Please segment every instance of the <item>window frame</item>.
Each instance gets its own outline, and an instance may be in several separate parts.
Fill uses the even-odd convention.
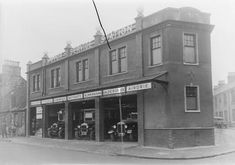
[[[87,58],[83,59],[82,59],[75,62],[76,72],[76,83],[79,83],[89,81],[89,59]],[[88,71],[87,80],[85,75],[86,71],[85,73],[86,68]],[[87,69],[85,66],[85,64],[86,66],[85,61],[87,61]],[[79,70],[79,63],[81,67]],[[81,76],[81,80],[80,79]],[[81,72],[81,75],[80,74]]]
[[[124,74],[122,73],[127,73],[128,71],[128,63],[127,50],[127,46],[125,45],[123,46],[121,46],[117,48],[113,49],[109,51],[109,74],[110,76],[115,75]],[[124,71],[122,71],[122,67],[121,63],[122,59],[126,59],[126,70]],[[116,61],[117,63],[117,72],[113,73],[113,61]],[[121,49],[125,49],[125,57],[121,57],[120,51]],[[117,59],[113,60],[112,52],[115,52],[116,56],[116,58]]]
[[[150,58],[149,62],[149,66],[151,67],[158,66],[163,64],[163,46],[162,41],[163,43],[162,35],[161,33],[157,33],[157,34],[150,36],[150,45],[149,43],[150,47],[149,45],[150,49],[150,51],[149,55],[150,53],[149,60]],[[161,57],[161,62],[160,62],[156,64],[153,63],[153,50],[158,50],[156,49],[160,49]],[[156,48],[153,48],[152,44],[153,46],[152,42],[154,38],[157,38],[160,37],[160,47]]]
[[[200,92],[199,85],[185,85],[184,88],[184,102],[185,112],[201,112],[200,109]],[[196,87],[197,89],[197,109],[193,110],[187,109],[187,94],[186,96],[187,91],[187,87]]]
[[[198,48],[198,34],[194,32],[183,32],[182,37],[183,52],[183,64],[186,65],[199,65],[199,61]],[[195,53],[196,58],[195,56],[195,58],[196,62],[194,63],[185,62],[185,56],[184,51],[185,47],[185,43],[184,39],[185,35],[192,35],[196,38],[194,38],[195,44],[194,42],[195,46],[194,45],[195,51],[194,49]],[[189,45],[188,47],[190,47]]]
[[[32,77],[32,82],[33,86],[32,87],[32,91],[33,93],[36,92],[40,91],[40,73],[36,73],[38,74],[33,74]],[[38,78],[39,76],[39,80]]]
[[[61,87],[61,67],[57,67],[50,69],[50,88],[52,89]],[[57,70],[59,70],[59,76],[57,79]],[[53,75],[52,77],[52,73],[53,71]]]

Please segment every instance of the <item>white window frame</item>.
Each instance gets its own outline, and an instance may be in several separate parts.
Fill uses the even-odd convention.
[[[108,52],[108,74],[109,76],[113,76],[123,74],[128,73],[128,46],[126,45],[121,45],[117,46],[117,47],[113,49]],[[120,56],[119,52],[121,48],[125,48],[126,58],[125,56],[126,60],[126,71],[121,72],[120,70],[122,69],[120,68],[119,67],[121,60],[119,58],[119,54]],[[117,52],[116,53],[117,62],[118,68],[117,67],[118,71],[117,73],[112,73],[112,69],[111,52],[113,51]]]
[[[199,86],[197,85],[185,85],[184,88],[184,100],[185,108],[185,112],[201,112],[200,109],[200,93]],[[197,89],[197,101],[198,109],[194,110],[188,110],[187,107],[187,102],[186,98],[187,100],[186,93],[186,88],[189,87],[196,87]]]
[[[159,33],[154,33],[154,34],[150,36],[149,41],[149,67],[152,67],[159,66],[163,65],[163,40],[162,33],[158,32]],[[153,61],[152,57],[153,59],[152,54],[152,39],[156,37],[157,37],[160,36],[160,47],[161,51],[160,49],[161,53],[161,62],[157,64],[153,64],[152,59]]]
[[[182,37],[182,41],[183,45],[182,43],[183,47],[183,64],[186,65],[199,65],[199,61],[198,50],[198,34],[194,32],[183,32]],[[194,35],[195,37],[195,49],[196,59],[196,63],[188,63],[184,61],[184,37],[186,34],[190,35]]]
[[[41,82],[40,78],[41,80],[41,76],[40,73],[35,73],[37,74],[33,74],[32,77],[32,84],[33,84],[32,88],[32,92],[34,93],[40,91],[41,87],[40,80]],[[39,81],[37,80],[37,76],[39,76]],[[35,83],[34,80],[34,76],[35,78]],[[39,86],[37,86],[38,83]]]
[[[62,74],[61,71],[61,67],[59,66],[57,67],[51,68],[50,71],[50,89],[60,88],[62,86],[61,82],[61,78]],[[58,86],[56,86],[56,71],[59,67],[60,73],[60,78],[59,76],[60,85]],[[52,85],[52,74],[51,73],[53,69],[54,70],[54,74],[55,78],[54,76],[53,88]]]

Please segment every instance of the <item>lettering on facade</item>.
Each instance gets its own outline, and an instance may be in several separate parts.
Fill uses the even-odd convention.
[[[68,55],[64,52],[62,53],[57,55],[53,57],[48,60],[48,63],[52,63],[57,61],[66,57]]]
[[[89,42],[88,42],[80,45],[74,48],[73,47],[72,54],[72,55],[77,54],[81,52],[89,49],[93,47],[94,47],[94,40]]]
[[[57,102],[62,102],[67,100],[67,99],[66,95],[65,97],[61,97],[55,98],[54,99],[55,104]]]
[[[41,104],[44,104],[53,103],[53,99],[47,99],[45,100],[40,101],[43,103]]]
[[[125,27],[118,30],[112,32],[108,34],[107,35],[108,40],[110,41],[124,36],[131,33],[132,31],[133,33],[136,29],[136,25],[134,24],[130,24],[132,25],[129,25]],[[104,35],[102,39],[105,43],[105,40]]]
[[[150,82],[148,83],[144,83],[135,85],[131,85],[126,87],[126,91],[128,92],[132,91],[136,91],[141,90],[148,89],[152,88],[152,83]]]
[[[98,96],[102,96],[102,91],[96,91],[92,92],[84,93],[84,98],[94,97]]]
[[[32,106],[36,105],[40,105],[41,103],[40,99],[39,101],[32,101],[31,104]]]
[[[106,95],[117,94],[125,92],[125,87],[118,87],[120,88],[115,88],[111,89],[103,90],[103,95]]]
[[[69,102],[71,100],[82,99],[83,98],[83,94],[78,94],[69,96],[68,97]]]

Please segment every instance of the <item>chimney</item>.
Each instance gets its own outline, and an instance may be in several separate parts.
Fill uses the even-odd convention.
[[[43,57],[42,58],[42,66],[45,66],[46,65],[49,58],[47,54],[47,52],[45,52]]]
[[[135,17],[136,25],[136,29],[137,31],[142,29],[143,27],[143,21],[144,15],[143,14],[143,10],[144,9],[140,8],[136,11],[138,12],[136,19]]]
[[[30,70],[30,66],[32,63],[30,60],[27,64],[27,72],[31,71]]]
[[[99,45],[100,43],[101,45],[102,39],[102,32],[101,34],[100,30],[97,30],[96,34],[94,36],[95,46]]]
[[[68,56],[72,55],[71,54],[72,46],[71,47],[71,42],[67,42],[67,44],[65,48],[64,47],[65,52],[67,55]]]

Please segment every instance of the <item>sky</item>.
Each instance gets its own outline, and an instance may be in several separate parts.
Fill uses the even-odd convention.
[[[22,75],[25,79],[26,65],[29,61],[36,62],[41,59],[46,51],[49,57],[52,57],[63,52],[67,42],[71,42],[73,47],[92,40],[97,29],[101,29],[91,0],[0,0],[0,66],[4,59],[19,61],[22,71]],[[134,18],[137,16],[137,10],[142,8],[145,16],[151,14],[167,7],[173,7],[177,8],[184,7],[193,7],[211,14],[211,24],[215,25],[214,29],[211,35],[212,74],[213,85],[216,85],[219,80],[226,80],[228,72],[235,72],[235,51],[234,47],[235,29],[235,19],[232,17],[235,16],[235,0],[95,0],[103,25],[107,33],[118,29],[135,22]]]

